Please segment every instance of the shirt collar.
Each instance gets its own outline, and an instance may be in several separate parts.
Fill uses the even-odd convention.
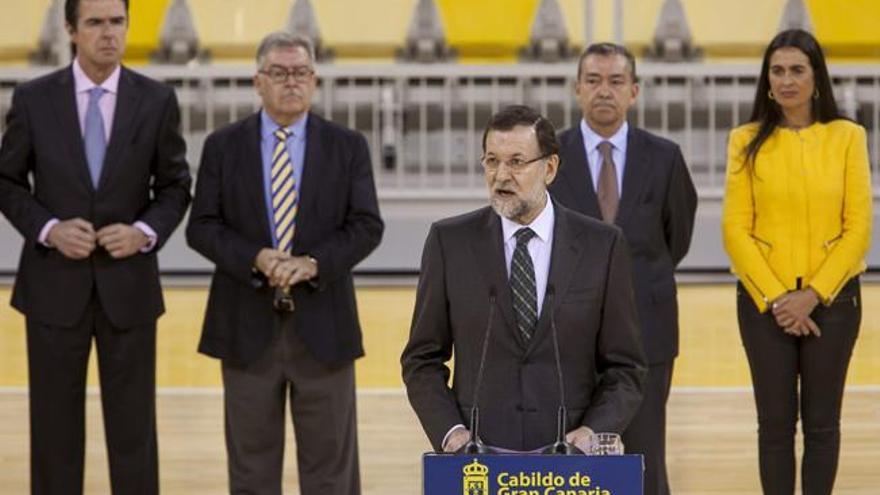
[[[260,111],[261,125],[261,135],[264,140],[274,136],[274,134],[281,126],[272,119],[264,109]],[[305,113],[303,117],[286,127],[287,130],[291,132],[295,139],[304,139],[308,117],[308,113]]]
[[[108,78],[99,85],[92,81],[81,67],[77,56],[72,63],[72,70],[74,78],[76,93],[88,92],[93,88],[99,86],[109,93],[113,94],[117,94],[121,70],[121,65],[118,64]]]
[[[620,127],[611,138],[606,138],[599,135],[589,127],[583,118],[580,124],[581,131],[587,151],[591,152],[596,149],[601,142],[605,141],[609,141],[616,150],[626,150],[626,141],[628,133],[628,122],[624,121]]]
[[[515,236],[516,232],[522,228],[527,227],[531,228],[540,239],[544,242],[549,242],[554,225],[555,216],[553,202],[549,194],[545,192],[547,200],[545,207],[539,215],[528,225],[523,225],[516,222],[505,217],[501,216],[503,236],[505,243]]]

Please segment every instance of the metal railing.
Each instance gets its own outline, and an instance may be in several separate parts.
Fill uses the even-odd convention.
[[[317,67],[320,83],[313,102],[315,112],[363,133],[369,141],[380,195],[387,198],[455,197],[483,195],[482,174],[478,164],[483,126],[491,114],[506,104],[523,103],[534,106],[561,130],[579,121],[581,113],[572,91],[576,77],[574,63],[478,66],[454,65],[329,65]],[[639,67],[641,93],[629,117],[632,123],[679,143],[702,197],[719,197],[723,186],[728,132],[749,117],[759,67],[756,63],[734,64],[645,64]],[[209,133],[260,108],[252,83],[252,66],[204,66],[196,67],[148,66],[141,69],[146,74],[175,86],[181,106],[182,127],[189,146],[188,154],[193,168],[197,167],[203,141]],[[831,66],[836,98],[844,111],[868,130],[870,155],[875,187],[880,184],[880,65]],[[47,69],[0,69],[0,113],[6,115],[14,85],[45,73]]]

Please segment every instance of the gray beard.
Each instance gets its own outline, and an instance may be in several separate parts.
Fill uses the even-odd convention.
[[[510,200],[503,200],[493,196],[490,200],[490,204],[493,210],[500,216],[519,223],[518,219],[523,218],[529,211],[529,206],[527,202],[518,198],[514,198]]]

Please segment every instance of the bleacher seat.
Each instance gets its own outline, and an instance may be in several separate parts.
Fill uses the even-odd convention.
[[[325,46],[333,50],[337,63],[381,61],[389,62],[403,45],[416,0],[313,0],[312,4]],[[522,47],[526,45],[539,0],[435,0],[445,28],[448,45],[455,49],[460,63],[507,63],[515,61]],[[786,0],[682,0],[695,45],[701,48],[707,60],[715,61],[756,57],[776,31]],[[250,60],[261,37],[268,32],[285,27],[294,0],[259,0],[259,7],[245,0],[188,0],[202,45],[218,63]],[[805,0],[812,24],[829,57],[833,60],[875,61],[880,59],[880,3],[876,0]],[[3,17],[10,20],[0,32],[0,65],[23,65],[36,46],[50,0],[1,0]],[[171,0],[133,1],[131,5],[131,23],[126,62],[135,65],[148,62],[150,54],[156,50],[164,16]],[[662,0],[624,0],[624,42],[640,55],[651,42]],[[584,44],[584,0],[558,0],[572,44],[579,48]],[[614,40],[614,0],[593,0],[593,39]]]
[[[13,0],[1,0],[0,14],[7,20],[0,32],[0,64],[7,65],[21,65],[27,63],[28,55],[38,47],[38,41],[45,16],[50,4],[50,0],[29,0],[25,1]]]

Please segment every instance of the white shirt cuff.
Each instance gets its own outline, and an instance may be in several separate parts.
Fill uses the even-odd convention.
[[[53,247],[48,242],[48,235],[52,227],[53,227],[60,222],[58,218],[54,218],[46,222],[46,223],[40,231],[38,238],[38,242],[43,245],[47,247]]]
[[[445,435],[441,443],[441,449],[445,450],[445,448],[449,439],[449,438],[453,432],[459,429],[465,429],[465,426],[462,424],[457,424],[451,428],[450,429]]]
[[[140,230],[147,236],[149,240],[147,244],[139,250],[142,253],[147,253],[153,250],[156,246],[158,237],[156,233],[150,226],[145,223],[141,221],[137,221],[132,225],[136,228]]]

